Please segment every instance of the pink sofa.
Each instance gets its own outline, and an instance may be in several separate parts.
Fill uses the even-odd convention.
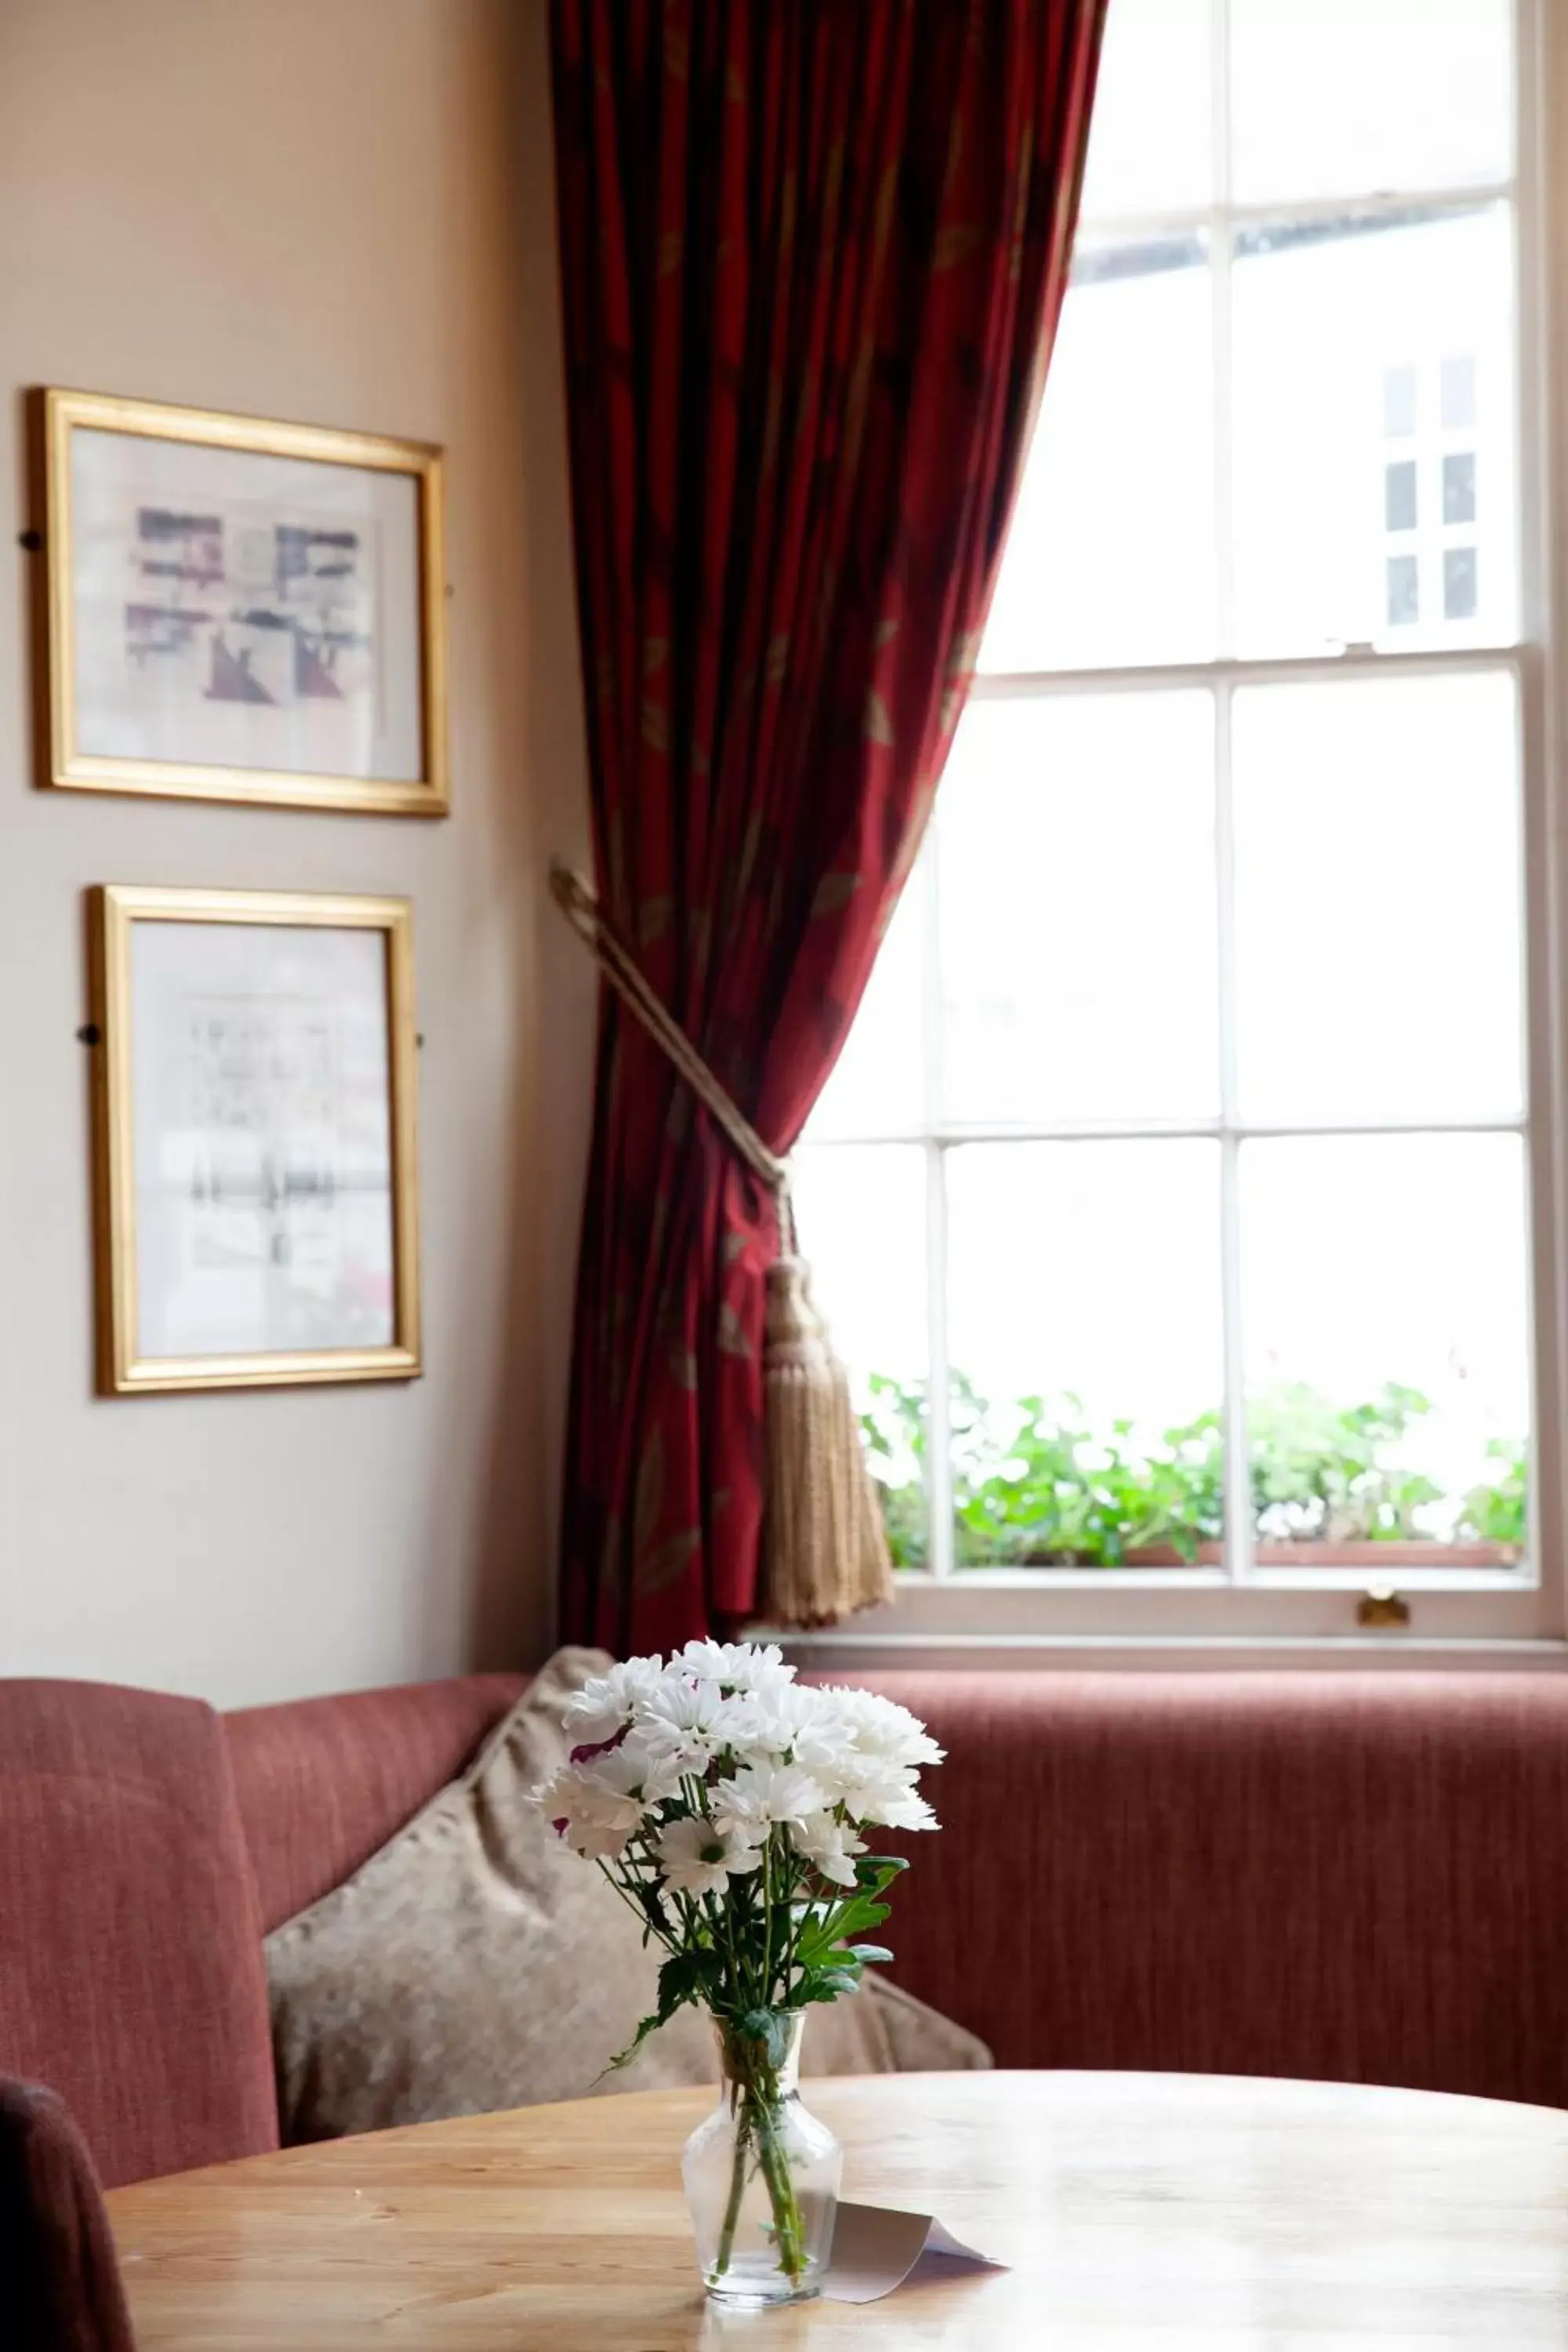
[[[1377,2081],[1568,2105],[1568,1680],[1556,1675],[928,1674],[873,1678],[927,1718],[951,1754],[933,1784],[944,1831],[907,1844],[918,1860],[891,1922],[899,1980],[985,2036],[1001,2064],[1222,2071]],[[216,1716],[197,1702],[70,1683],[0,1682],[0,2072],[40,2076],[65,2095],[110,2183],[270,2147],[278,2141],[260,1943],[264,1932],[342,1880],[458,1769],[523,1682],[495,1675]]]

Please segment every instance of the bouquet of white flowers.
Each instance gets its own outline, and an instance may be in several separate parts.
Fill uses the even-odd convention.
[[[563,1840],[598,1865],[664,1952],[656,2005],[617,2064],[684,2003],[704,2004],[713,2017],[725,2081],[730,2150],[726,2192],[704,2266],[710,2286],[721,2293],[736,2269],[745,2271],[735,2289],[755,2301],[811,2291],[833,2216],[810,2136],[828,2137],[798,2109],[794,2083],[803,2012],[858,1988],[865,1965],[891,1958],[886,1948],[856,1940],[888,1916],[887,1890],[905,1862],[868,1853],[863,1832],[876,1825],[917,1831],[937,1825],[917,1786],[920,1766],[939,1762],[943,1753],[909,1710],[863,1689],[802,1686],[776,1647],[695,1641],[669,1658],[634,1658],[587,1682],[565,1712],[572,1758],[534,1796]],[[755,2259],[743,2261],[746,2192],[754,2180],[766,2202]],[[686,2170],[700,2241],[707,2235],[693,2180],[710,2166],[698,2148],[705,2126],[689,2147]],[[816,2168],[818,2193],[805,2211],[800,2192]]]

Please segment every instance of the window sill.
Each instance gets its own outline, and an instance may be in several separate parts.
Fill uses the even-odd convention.
[[[778,1633],[788,1655],[805,1671],[857,1675],[881,1671],[1150,1671],[1344,1670],[1385,1671],[1568,1671],[1568,1640],[1543,1636],[1423,1636],[1409,1633],[1342,1635],[1023,1633],[858,1632],[852,1628]]]
[[[892,1604],[821,1632],[779,1635],[804,1662],[860,1667],[900,1663],[977,1664],[1568,1664],[1561,1599],[1521,1570],[1440,1570],[1391,1565],[1381,1576],[1354,1567],[1312,1571],[1260,1570],[1244,1583],[1229,1583],[1218,1570],[965,1570],[947,1578],[905,1572]],[[1394,1588],[1411,1608],[1408,1625],[1373,1630],[1357,1624],[1356,1604],[1371,1585]]]
[[[1118,1594],[1192,1591],[1239,1594],[1262,1591],[1315,1595],[1365,1591],[1373,1585],[1452,1595],[1479,1591],[1520,1594],[1537,1591],[1537,1582],[1527,1565],[1501,1566],[1473,1561],[1436,1567],[1428,1559],[1400,1559],[1391,1545],[1390,1556],[1325,1563],[1321,1566],[1281,1565],[1266,1558],[1241,1584],[1234,1582],[1221,1568],[1201,1560],[1198,1564],[1106,1569],[1032,1567],[962,1568],[942,1578],[925,1570],[898,1570],[896,1609],[930,1593],[948,1600],[956,1593],[1026,1593],[1039,1597],[1067,1593],[1089,1593],[1110,1598]]]

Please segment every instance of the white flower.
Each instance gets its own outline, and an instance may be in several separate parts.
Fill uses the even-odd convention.
[[[758,1692],[783,1687],[794,1681],[795,1667],[786,1664],[777,1644],[723,1643],[709,1639],[689,1641],[670,1661],[670,1667],[703,1682],[717,1684],[727,1694]]]
[[[831,1701],[837,1716],[853,1735],[856,1747],[864,1754],[878,1757],[901,1768],[941,1763],[945,1752],[910,1711],[876,1692],[846,1686],[829,1686],[821,1692],[822,1698]]]
[[[793,1833],[794,1850],[812,1863],[821,1875],[844,1887],[853,1887],[857,1882],[853,1856],[866,1852],[864,1842],[856,1836],[849,1825],[839,1822],[832,1813],[826,1811],[811,1814]]]
[[[875,1759],[859,1759],[837,1786],[837,1794],[849,1818],[858,1822],[919,1831],[938,1826],[932,1808],[916,1790],[914,1771],[885,1764]]]
[[[563,1766],[544,1781],[535,1786],[531,1792],[529,1801],[558,1825],[568,1813],[575,1799],[578,1785],[571,1767]]]
[[[567,1816],[560,1832],[563,1843],[585,1859],[612,1861],[621,1857],[629,1843],[631,1832],[611,1820],[579,1813]]]
[[[813,1776],[799,1767],[764,1760],[742,1766],[736,1773],[718,1782],[711,1798],[715,1818],[746,1843],[762,1844],[773,1825],[802,1825],[812,1815],[825,1809],[825,1793]]]
[[[816,1773],[833,1773],[855,1748],[854,1735],[823,1690],[794,1684],[734,1702],[736,1718],[735,1746],[789,1759]]]
[[[579,1853],[592,1859],[611,1859],[622,1854],[641,1818],[640,1810],[607,1796],[584,1780],[580,1766],[566,1765],[533,1793],[533,1800],[555,1827],[563,1841]]]
[[[659,1681],[663,1661],[658,1656],[637,1658],[612,1665],[605,1674],[592,1677],[570,1698],[563,1714],[563,1727],[572,1745],[589,1745],[613,1738],[632,1721],[640,1704]]]
[[[681,1776],[678,1765],[640,1730],[630,1733],[621,1744],[571,1767],[587,1790],[595,1793],[605,1803],[635,1808],[637,1819],[677,1792]]]
[[[668,1670],[638,1705],[636,1735],[652,1753],[663,1755],[680,1772],[702,1773],[714,1756],[728,1743],[726,1701],[717,1683],[699,1681]]]
[[[619,1746],[586,1759],[565,1765],[534,1794],[534,1800],[574,1850],[595,1859],[619,1855],[648,1815],[679,1787],[679,1777],[661,1758],[650,1755],[634,1734]]]
[[[751,1938],[765,1909],[774,1960],[767,1998],[783,1999],[789,1985],[795,1916],[826,1920],[857,1887],[870,1823],[900,1830],[935,1828],[934,1815],[917,1788],[922,1766],[942,1760],[942,1750],[910,1710],[868,1690],[799,1684],[777,1647],[697,1641],[668,1658],[636,1658],[595,1677],[568,1701],[563,1716],[574,1755],[534,1796],[571,1848],[595,1862],[648,1919],[670,1950],[707,1968],[713,1943]]]
[[[743,1843],[703,1815],[674,1821],[663,1830],[656,1848],[665,1885],[670,1890],[698,1895],[725,1892],[730,1877],[757,1869],[760,1857],[756,1848]]]
[[[859,1814],[862,1822],[910,1831],[937,1830],[940,1826],[933,1809],[928,1801],[911,1790],[895,1796],[879,1797],[873,1805]]]

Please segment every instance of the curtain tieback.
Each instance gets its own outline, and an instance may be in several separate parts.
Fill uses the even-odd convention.
[[[657,994],[583,877],[557,858],[551,863],[550,884],[556,903],[597,961],[605,977],[632,1009],[741,1158],[773,1193],[779,1214],[782,1253],[769,1271],[763,1375],[766,1424],[767,1476],[763,1530],[763,1615],[782,1625],[829,1625],[859,1609],[892,1601],[893,1577],[882,1517],[868,1473],[847,1375],[811,1295],[809,1268],[799,1254],[787,1163],[767,1146]]]

